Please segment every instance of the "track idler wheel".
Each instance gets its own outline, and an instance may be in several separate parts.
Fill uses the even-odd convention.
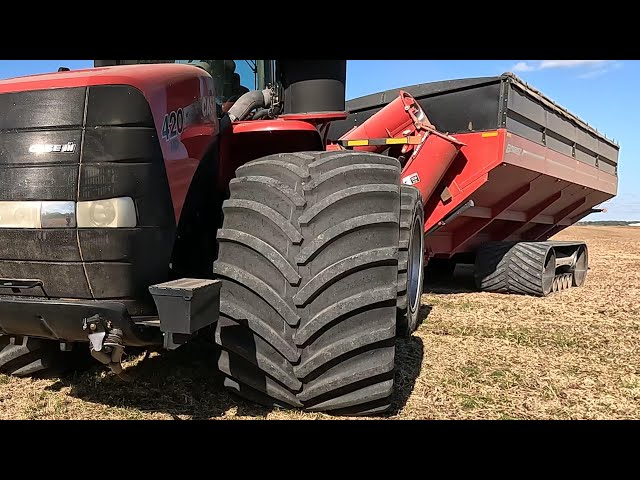
[[[588,268],[588,250],[586,245],[582,245],[579,249],[578,252],[575,266],[572,273],[572,285],[575,287],[581,287],[584,283],[586,279]]]
[[[552,292],[556,292],[568,289],[572,286],[573,273],[564,273],[562,274],[556,275],[553,281],[553,287]]]
[[[564,273],[554,276],[553,283],[552,292],[557,292],[571,288],[573,279],[573,273]]]

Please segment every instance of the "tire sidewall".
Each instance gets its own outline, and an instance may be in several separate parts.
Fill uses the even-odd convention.
[[[419,196],[414,205],[413,210],[409,240],[407,262],[408,260],[407,273],[407,315],[408,333],[410,334],[417,330],[418,326],[418,320],[421,302],[420,300],[424,286],[424,274],[425,264],[424,257],[425,245],[424,232],[421,237],[422,245],[420,259],[418,265],[418,273],[417,299],[412,303],[410,294],[411,288],[409,283],[411,279],[410,270],[410,266],[413,259],[412,254],[415,231],[418,227],[422,231],[424,227],[424,210]]]

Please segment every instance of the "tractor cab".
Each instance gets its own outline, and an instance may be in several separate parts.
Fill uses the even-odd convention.
[[[241,60],[227,59],[223,60],[94,60],[94,66],[98,67],[107,66],[141,64],[176,63],[196,66],[206,71],[213,78],[216,94],[216,101],[218,117],[220,117],[230,109],[240,96],[252,90],[262,90],[275,81],[275,62],[271,60]]]

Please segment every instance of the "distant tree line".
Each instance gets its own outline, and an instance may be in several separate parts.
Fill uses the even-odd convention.
[[[621,221],[612,220],[608,221],[585,221],[577,222],[576,225],[587,226],[626,226],[630,224],[640,223],[640,221]]]

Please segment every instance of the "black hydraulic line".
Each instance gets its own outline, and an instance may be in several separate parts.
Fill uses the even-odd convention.
[[[474,200],[469,200],[461,205],[447,216],[432,227],[424,234],[429,235],[433,233],[443,227],[448,223],[449,223],[455,218],[476,204],[472,201]]]
[[[252,120],[257,120],[267,116],[269,112],[269,109],[263,108],[259,109],[258,109],[254,115],[253,114]]]

